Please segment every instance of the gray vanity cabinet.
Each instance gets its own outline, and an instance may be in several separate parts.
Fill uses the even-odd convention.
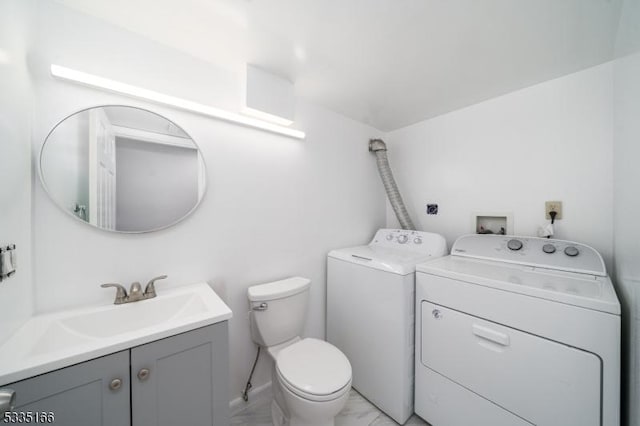
[[[130,426],[130,412],[129,351],[127,350],[21,381],[10,385],[16,392],[16,402],[15,413],[52,412],[55,419],[54,424],[68,426]]]
[[[5,386],[16,391],[16,406],[13,414],[29,412],[52,412],[55,417],[55,424],[63,426],[229,426],[228,363],[228,338],[227,321],[219,323],[180,334],[11,384]]]
[[[140,346],[131,349],[132,407],[132,426],[228,426],[229,422],[228,363],[227,326],[225,322]]]

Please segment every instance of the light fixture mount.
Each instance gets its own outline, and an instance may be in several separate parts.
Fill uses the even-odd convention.
[[[303,131],[289,128],[254,118],[244,116],[240,114],[220,109],[199,103],[131,85],[58,65],[51,64],[51,74],[56,78],[91,87],[172,107],[229,122],[297,139],[305,139],[306,135]]]

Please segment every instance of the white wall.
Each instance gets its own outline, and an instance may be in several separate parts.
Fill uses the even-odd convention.
[[[640,408],[637,401],[640,396],[640,263],[640,172],[639,166],[640,162],[640,52],[615,61],[615,146],[614,150],[615,166],[615,197],[614,208],[615,216],[614,226],[615,272],[618,293],[623,305],[623,317],[627,374],[622,375],[628,382],[626,384],[630,421],[629,425],[640,425]]]
[[[3,0],[0,4],[0,245],[17,244],[19,261],[16,275],[0,283],[0,342],[5,338],[30,316],[33,309],[33,302],[31,280],[31,156],[30,134],[31,106],[31,88],[26,61],[30,39],[28,35],[31,21],[33,2],[20,0]]]
[[[206,280],[217,289],[235,313],[230,325],[232,399],[240,395],[256,352],[249,335],[246,294],[247,286],[294,275],[312,278],[311,301],[305,335],[324,337],[326,253],[333,248],[365,243],[385,221],[384,196],[376,175],[375,162],[367,150],[367,139],[377,134],[376,130],[305,102],[298,102],[295,125],[307,132],[307,140],[299,141],[53,80],[47,73],[48,64],[53,62],[230,109],[240,104],[239,76],[227,74],[192,58],[104,24],[92,18],[68,12],[55,2],[39,1],[38,34],[34,57],[37,117],[34,127],[34,157],[49,129],[64,116],[89,106],[104,104],[122,104],[140,106],[163,115],[181,126],[200,145],[207,168],[208,190],[200,207],[187,220],[169,229],[144,235],[120,235],[96,230],[69,217],[52,203],[37,181],[34,188],[34,218],[36,309],[40,312],[100,301],[108,304],[115,295],[99,287],[99,283],[143,281],[159,274],[169,274],[169,281],[156,286],[161,293],[164,287]],[[270,380],[269,366],[264,358],[254,377],[254,387]]]
[[[624,365],[623,382],[626,397],[624,403],[627,420],[626,425],[640,426],[640,409],[638,402],[640,395],[640,228],[640,136],[640,2],[636,0],[626,0],[623,6],[616,49],[620,57],[614,61],[614,213],[614,239],[615,271],[618,294],[623,306]]]
[[[536,235],[538,226],[544,223],[544,204],[546,200],[563,200],[563,219],[557,222],[556,238],[575,240],[591,245],[601,252],[610,268],[612,263],[612,64],[608,63],[530,87],[389,133],[386,137],[389,147],[389,158],[407,206],[418,228],[444,234],[450,244],[460,235],[473,232],[471,217],[472,212],[513,212],[514,233],[520,235]],[[426,203],[438,203],[438,216],[427,216]],[[387,208],[387,222],[391,227],[397,224],[393,211]]]

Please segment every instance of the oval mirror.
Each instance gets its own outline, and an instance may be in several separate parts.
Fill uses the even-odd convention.
[[[203,196],[206,182],[204,162],[198,147],[188,134],[173,122],[157,114],[138,108],[122,106],[102,106],[84,110],[69,116],[54,127],[43,144],[40,157],[40,173],[43,186],[57,205],[76,218],[100,229],[129,233],[138,233],[161,229],[174,224],[186,217],[196,208]]]

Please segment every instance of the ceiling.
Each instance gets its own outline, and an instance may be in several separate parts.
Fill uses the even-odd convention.
[[[294,81],[296,95],[384,131],[392,130],[550,79],[571,73],[612,59],[621,0],[180,0],[57,0],[63,4],[220,66],[240,70],[249,62]]]

